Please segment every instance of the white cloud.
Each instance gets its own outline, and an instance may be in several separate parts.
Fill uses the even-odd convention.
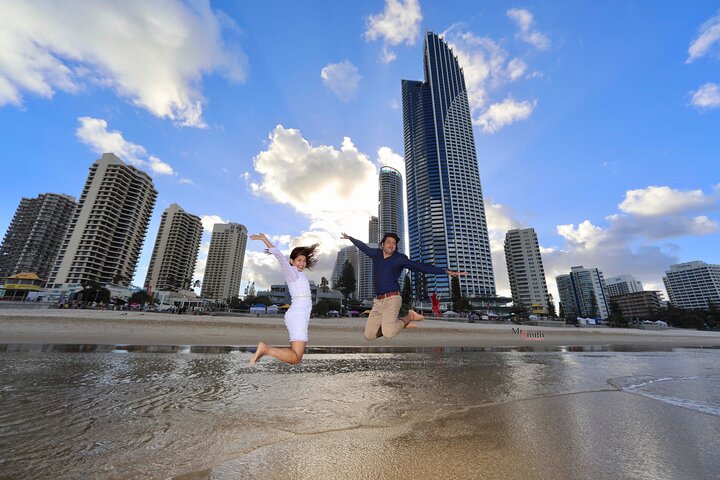
[[[194,182],[190,179],[186,178],[182,178],[178,180],[180,184],[194,185]]]
[[[113,153],[123,160],[141,169],[148,169],[152,172],[159,175],[175,175],[172,167],[155,156],[149,154],[143,146],[125,140],[121,132],[117,131],[108,131],[108,126],[105,120],[88,117],[77,118],[81,125],[76,131],[77,138],[82,142],[90,146],[92,150],[99,154],[106,153]]]
[[[339,238],[342,231],[366,241],[369,217],[377,214],[378,165],[388,164],[400,170],[402,157],[386,147],[379,147],[376,160],[372,161],[369,156],[359,151],[348,137],[344,138],[340,148],[328,145],[313,146],[304,138],[299,130],[285,128],[279,124],[270,135],[267,148],[254,157],[255,172],[259,180],[250,184],[254,193],[265,197],[272,201],[289,206],[300,216],[309,219],[309,228],[301,237],[292,241],[292,245],[321,242],[321,260],[310,278],[319,282],[321,275],[329,279],[337,251],[350,243]],[[262,257],[247,258],[249,274],[257,278],[267,274],[259,271],[269,266],[279,282],[281,278],[275,264],[263,262]],[[282,223],[278,222],[278,230],[282,230]],[[267,286],[256,280],[256,285]],[[249,280],[250,276],[243,275],[244,279]]]
[[[420,22],[423,18],[418,0],[385,0],[385,8],[382,13],[370,16],[367,21],[367,29],[363,34],[366,40],[372,40],[381,39],[387,44],[394,45],[398,45],[403,42],[407,45],[414,45],[419,33]]]
[[[517,37],[526,42],[541,50],[545,50],[549,48],[551,43],[548,36],[533,29],[533,25],[534,21],[532,13],[525,9],[511,9],[506,12],[507,16],[516,22],[519,30]]]
[[[485,133],[494,133],[506,126],[521,120],[527,119],[531,115],[537,104],[537,101],[530,102],[528,101],[518,102],[511,98],[508,98],[501,102],[491,105],[478,119],[473,122],[476,125],[480,126]]]
[[[205,215],[201,217],[201,221],[203,226],[204,231],[212,233],[215,224],[225,224],[230,223],[217,215]]]
[[[168,118],[181,125],[203,127],[202,112],[204,99],[200,88],[203,75],[219,72],[232,81],[243,81],[245,74],[245,57],[238,47],[227,45],[222,36],[224,26],[228,31],[229,18],[213,11],[207,1],[188,3],[177,0],[115,2],[111,0],[100,0],[92,2],[44,2],[37,0],[7,0],[0,7],[0,91],[0,104],[22,105],[24,93],[51,99],[57,90],[73,93],[95,86],[113,89],[121,97],[161,118]]]
[[[720,14],[716,14],[700,26],[698,36],[691,44],[688,49],[688,57],[685,63],[691,63],[695,60],[707,54],[715,44],[720,43]]]
[[[717,204],[718,200],[716,196],[705,195],[701,190],[681,191],[665,186],[651,186],[641,189],[636,189],[627,191],[624,199],[618,206],[623,212],[641,216],[657,216],[673,214],[679,212],[710,208]]]
[[[707,108],[707,109],[720,107],[720,85],[712,83],[706,83],[700,87],[696,92],[692,92],[692,99],[691,101],[694,106],[701,108]]]
[[[362,78],[357,68],[349,60],[345,60],[339,63],[326,65],[321,71],[321,77],[324,84],[330,90],[342,101],[348,101],[356,98],[360,82]]]
[[[509,54],[499,43],[489,37],[480,37],[462,30],[462,24],[455,24],[439,35],[447,42],[463,68],[468,96],[474,124],[483,127],[483,132],[492,133],[519,120],[527,118],[533,111],[537,101],[516,101],[509,98],[501,102],[490,105],[493,92],[523,77],[528,67],[523,59],[516,57],[509,59]],[[530,77],[538,76],[534,74]]]

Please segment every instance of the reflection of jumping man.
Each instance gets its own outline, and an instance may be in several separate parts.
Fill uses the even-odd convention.
[[[405,317],[399,318],[399,314],[402,302],[398,280],[403,268],[428,274],[457,276],[467,274],[463,272],[457,272],[444,269],[428,264],[412,261],[405,255],[396,251],[399,238],[395,233],[386,233],[381,241],[380,248],[372,248],[360,241],[342,232],[342,238],[350,240],[355,246],[373,260],[373,277],[376,296],[365,327],[365,337],[369,342],[381,336],[390,339],[397,335],[404,328],[411,326],[411,322],[421,321],[424,317],[411,309]]]

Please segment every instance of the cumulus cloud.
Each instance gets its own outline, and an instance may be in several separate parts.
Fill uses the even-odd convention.
[[[76,136],[81,142],[90,146],[92,150],[99,154],[108,152],[113,153],[123,160],[136,167],[147,170],[159,175],[174,175],[175,173],[170,165],[164,162],[157,157],[149,154],[143,146],[125,140],[121,132],[108,130],[108,126],[105,120],[88,117],[79,117],[80,126],[76,131]]]
[[[695,106],[703,109],[720,108],[720,85],[713,83],[706,83],[700,87],[697,91],[691,92],[692,96],[691,103]]]
[[[359,85],[362,79],[357,68],[349,60],[345,60],[339,63],[326,65],[321,71],[321,77],[324,85],[336,95],[341,101],[348,101],[356,98]]]
[[[297,129],[291,129],[278,125],[269,136],[268,147],[254,157],[254,167],[259,179],[249,184],[253,192],[274,202],[289,206],[300,216],[309,219],[309,229],[300,239],[294,239],[292,245],[321,242],[322,255],[328,256],[317,265],[315,276],[319,282],[320,275],[329,278],[337,251],[349,243],[339,238],[342,231],[364,240],[367,235],[369,217],[377,214],[378,168],[385,163],[396,168],[401,166],[401,157],[389,148],[381,146],[374,161],[367,155],[357,149],[350,138],[345,137],[339,148],[329,145],[311,145]],[[266,265],[257,259],[257,270]],[[256,268],[249,265],[250,271]]]
[[[384,9],[382,13],[370,16],[367,20],[367,28],[363,35],[366,41],[381,39],[384,43],[381,59],[384,63],[389,63],[395,60],[396,56],[388,47],[388,45],[396,46],[402,43],[413,46],[419,36],[419,29],[422,16],[419,0],[386,0]]]
[[[545,50],[549,48],[551,43],[548,36],[533,29],[534,19],[532,13],[525,9],[511,9],[506,12],[507,16],[516,22],[518,29],[517,37],[523,41],[532,45],[536,48],[541,50]]]
[[[490,105],[486,111],[473,123],[480,126],[485,133],[494,133],[506,126],[521,120],[527,119],[531,115],[537,104],[536,100],[533,102],[526,101],[518,102],[511,98],[508,98],[501,102]]]
[[[212,233],[215,224],[226,224],[230,222],[225,220],[220,217],[221,216],[215,215],[205,215],[201,217],[201,222],[203,226],[203,230],[206,232]]]
[[[493,102],[493,93],[525,77],[528,67],[525,61],[518,57],[510,57],[509,53],[496,41],[488,37],[481,37],[464,30],[462,24],[455,24],[442,33],[441,37],[447,42],[463,68],[470,106],[474,124],[482,127],[482,133],[494,133],[514,122],[528,118],[535,108],[537,101],[517,101],[509,97],[499,102]],[[539,76],[534,74],[529,77]]]
[[[641,216],[657,216],[710,208],[717,206],[718,200],[717,194],[707,195],[700,190],[681,191],[665,186],[650,186],[645,188],[626,191],[625,198],[618,206],[623,212]]]
[[[89,2],[44,2],[37,0],[8,0],[0,8],[0,94],[0,104],[22,105],[25,93],[50,99],[57,90],[74,93],[93,86],[113,89],[119,96],[159,117],[170,119],[180,125],[203,127],[202,113],[204,100],[201,89],[202,76],[218,72],[234,83],[245,78],[246,59],[239,47],[227,44],[222,33],[233,29],[228,17],[213,11],[207,1],[188,3],[177,0],[115,2],[108,0]]]
[[[720,12],[702,24],[699,28],[698,36],[693,40],[688,49],[688,57],[685,63],[691,63],[695,60],[704,56],[712,49],[714,45],[720,43]]]

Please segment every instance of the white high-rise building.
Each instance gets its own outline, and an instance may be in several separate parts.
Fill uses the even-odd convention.
[[[145,282],[145,287],[148,291],[190,289],[200,244],[203,227],[200,217],[186,212],[177,204],[172,204],[163,212]]]
[[[221,300],[227,300],[239,295],[242,272],[248,236],[246,226],[236,223],[214,224],[201,290],[201,296],[208,299]]]
[[[532,310],[533,313],[542,314],[548,314],[548,292],[542,260],[536,233],[533,228],[509,230],[506,234],[504,245],[508,274],[513,300]]]
[[[641,282],[637,280],[631,275],[625,274],[616,276],[605,278],[605,284],[608,297],[614,297],[630,293],[642,292],[644,290]]]
[[[407,251],[405,245],[405,231],[403,189],[403,180],[401,174],[395,169],[388,166],[384,166],[380,169],[379,180],[378,209],[378,222],[379,228],[377,240],[370,238],[370,243],[378,243],[386,233],[395,233],[400,239],[398,246],[397,251],[403,253]]]
[[[372,299],[375,295],[373,277],[373,264],[372,259],[357,249],[357,264],[356,275],[357,279],[356,286],[356,299],[361,301],[363,300]],[[379,243],[368,243],[367,245],[371,248],[379,248]]]
[[[606,297],[603,273],[598,268],[585,268],[581,266],[574,266],[568,275],[561,275],[556,277],[560,299],[565,315],[569,317],[576,316],[606,319],[609,315],[609,305]]]
[[[149,175],[125,163],[112,153],[105,153],[92,166],[56,261],[48,283],[51,287],[64,289],[80,285],[84,281],[96,281],[102,284],[117,284],[128,285],[133,278],[156,198],[157,192]]]
[[[671,304],[676,307],[686,309],[707,309],[709,301],[720,307],[720,265],[707,263],[700,261],[694,261],[671,265],[663,279]]]

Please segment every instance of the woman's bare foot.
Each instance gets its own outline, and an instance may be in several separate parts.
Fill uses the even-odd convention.
[[[249,364],[251,366],[252,366],[264,356],[267,352],[268,346],[262,341],[258,343],[255,354],[251,357]]]

